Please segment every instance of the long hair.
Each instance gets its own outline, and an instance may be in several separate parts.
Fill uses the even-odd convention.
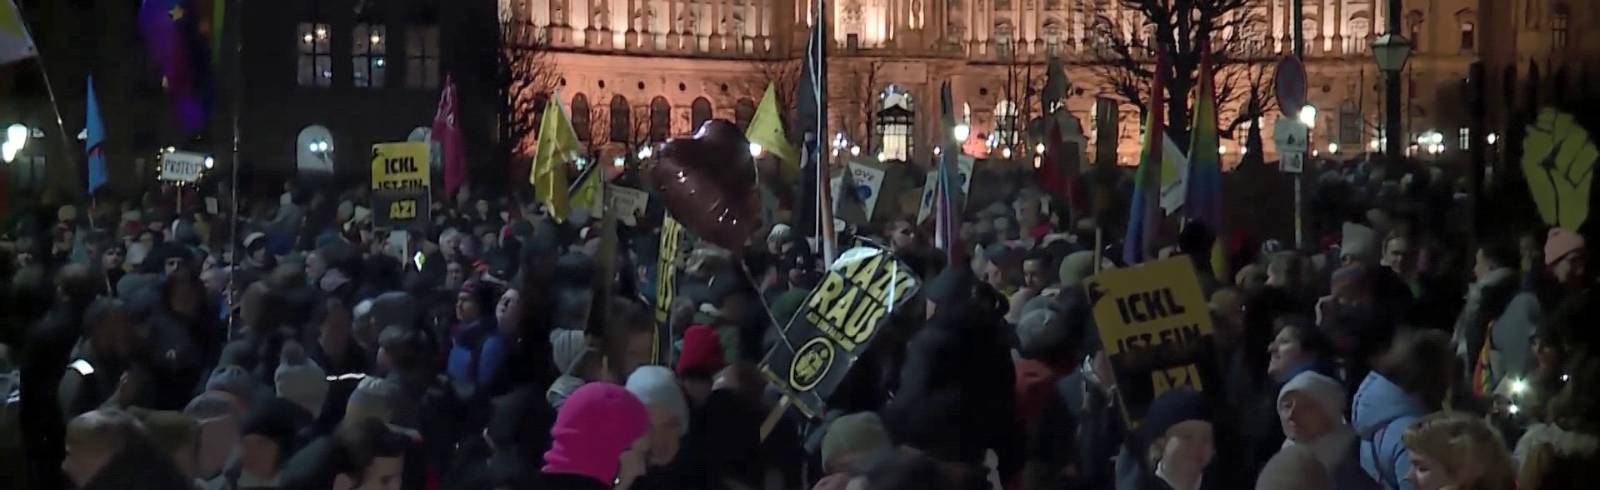
[[[1480,419],[1457,413],[1441,412],[1428,415],[1405,431],[1402,440],[1407,450],[1436,459],[1451,477],[1457,480],[1459,490],[1508,490],[1516,488],[1516,474],[1500,434]],[[1462,481],[1462,476],[1476,476],[1468,481]]]

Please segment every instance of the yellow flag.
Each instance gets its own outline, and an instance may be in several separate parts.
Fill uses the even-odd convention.
[[[789,143],[783,127],[774,84],[769,84],[746,131],[746,137],[752,143],[758,144],[766,151],[771,153],[781,161],[780,167],[786,182],[798,178],[800,165],[798,152]]]
[[[597,168],[585,174],[579,173],[584,182],[579,184],[576,190],[570,197],[569,201],[572,205],[590,210],[591,216],[599,216],[602,210],[599,199],[599,183],[605,180],[599,175],[605,170]]]
[[[11,0],[0,0],[0,64],[8,64],[19,60],[36,56],[38,53],[17,7]]]
[[[546,206],[548,214],[558,223],[566,221],[570,209],[567,185],[566,166],[568,162],[582,155],[582,147],[572,126],[565,114],[558,95],[548,102],[542,117],[537,143],[537,150],[530,179],[535,191],[535,198]]]

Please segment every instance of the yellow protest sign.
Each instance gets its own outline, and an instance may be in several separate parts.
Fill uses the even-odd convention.
[[[371,171],[371,189],[375,191],[426,191],[430,186],[429,159],[431,150],[426,142],[399,142],[376,144],[372,146]]]
[[[1590,135],[1570,114],[1546,107],[1534,122],[1527,126],[1522,165],[1530,191],[1541,215],[1547,225],[1578,230],[1587,218],[1595,164],[1600,155]]]
[[[1125,269],[1108,270],[1086,280],[1086,291],[1105,351],[1114,371],[1125,417],[1132,424],[1140,420],[1151,402],[1162,393],[1176,387],[1187,387],[1201,392],[1210,384],[1204,381],[1214,375],[1210,353],[1213,330],[1209,309],[1190,259],[1184,255]]]

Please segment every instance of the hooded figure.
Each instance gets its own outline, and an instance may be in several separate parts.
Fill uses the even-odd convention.
[[[643,455],[648,441],[645,437],[650,429],[650,416],[647,407],[624,388],[606,383],[590,383],[575,390],[562,406],[551,431],[551,449],[544,454],[545,465],[542,469],[542,489],[609,489],[620,479],[628,482],[643,473]]]
[[[1297,446],[1310,451],[1339,489],[1380,489],[1377,483],[1363,471],[1360,465],[1360,447],[1355,432],[1343,419],[1343,411],[1347,404],[1344,386],[1339,380],[1308,370],[1297,375],[1284,385],[1277,398],[1278,414],[1286,436],[1283,452]]]
[[[1419,396],[1410,393],[1377,371],[1372,371],[1362,383],[1351,408],[1353,427],[1360,438],[1360,463],[1367,475],[1387,487],[1402,490],[1413,490],[1411,484],[1404,479],[1411,466],[1401,439],[1405,429],[1429,412]]]
[[[1124,451],[1116,460],[1117,490],[1184,490],[1207,489],[1204,476],[1215,454],[1212,425],[1212,411],[1210,402],[1200,393],[1188,388],[1176,388],[1160,394],[1150,405],[1140,426],[1125,445]]]

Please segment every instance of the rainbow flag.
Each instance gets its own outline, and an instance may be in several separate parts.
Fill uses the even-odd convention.
[[[1151,96],[1149,100],[1140,164],[1136,173],[1129,215],[1129,221],[1123,245],[1122,256],[1124,264],[1133,265],[1156,257],[1155,248],[1163,218],[1163,212],[1160,206],[1160,181],[1162,161],[1165,155],[1163,144],[1165,137],[1163,113],[1165,106],[1164,86],[1167,63],[1163,49],[1158,46],[1155,73],[1151,85]]]
[[[1191,137],[1185,200],[1182,210],[1184,216],[1193,222],[1202,223],[1209,228],[1217,240],[1211,248],[1210,259],[1213,272],[1223,281],[1231,280],[1222,240],[1225,235],[1223,231],[1224,218],[1222,202],[1222,167],[1218,150],[1219,143],[1213,69],[1209,42],[1202,39],[1200,73],[1192,117]]]

